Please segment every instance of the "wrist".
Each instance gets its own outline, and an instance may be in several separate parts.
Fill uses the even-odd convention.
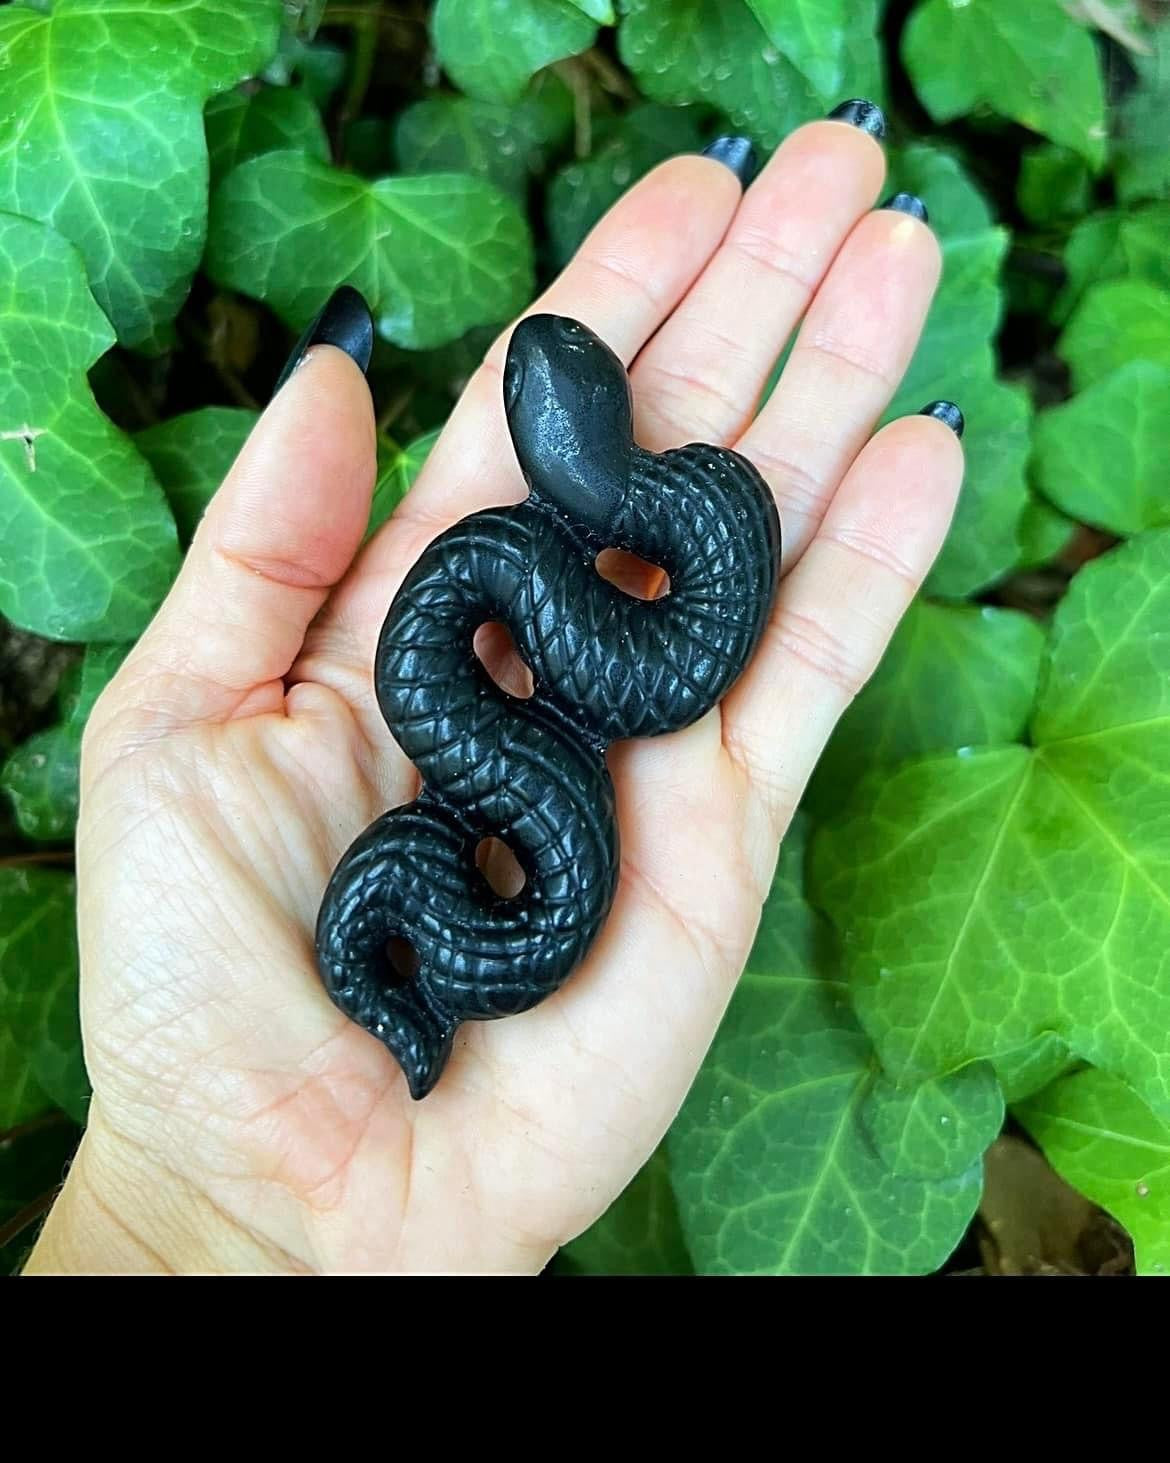
[[[305,1268],[229,1219],[189,1182],[158,1167],[134,1145],[104,1125],[95,1101],[88,1126],[66,1180],[22,1273],[26,1276],[47,1275],[118,1274],[279,1273]]]

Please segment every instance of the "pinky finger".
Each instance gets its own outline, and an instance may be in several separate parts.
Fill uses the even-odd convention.
[[[783,830],[838,719],[875,670],[899,622],[933,564],[950,525],[963,474],[962,419],[956,408],[937,402],[928,414],[896,420],[878,433],[860,453],[838,489],[814,539],[781,586],[773,616],[748,673],[724,703],[723,737],[729,754],[747,773],[779,831]]]

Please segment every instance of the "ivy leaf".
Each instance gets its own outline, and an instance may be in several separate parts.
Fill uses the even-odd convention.
[[[1035,0],[1023,7],[1015,0],[968,0],[964,5],[948,0],[927,0],[913,12],[902,35],[902,57],[920,99],[935,121],[947,123],[984,105],[995,112],[1079,153],[1096,170],[1104,164],[1106,131],[1104,93],[1094,45],[1087,31],[1071,18],[1059,0]]]
[[[941,1080],[899,1090],[887,1077],[877,1077],[860,1109],[860,1119],[884,1164],[895,1174],[926,1179],[959,1176],[977,1164],[1001,1130],[1004,1114],[1004,1100],[992,1066],[977,1061]]]
[[[578,1275],[690,1275],[693,1270],[682,1231],[664,1149],[657,1151],[611,1207],[593,1226],[558,1252],[556,1270]]]
[[[1170,368],[1170,293],[1140,280],[1122,279],[1096,285],[1087,290],[1060,339],[1058,350],[1070,367],[1077,391],[1082,391],[1132,361],[1145,359]]]
[[[258,411],[214,406],[196,409],[140,431],[135,438],[136,447],[151,465],[172,507],[183,546],[189,545],[206,508],[234,462],[259,417]]]
[[[1170,111],[1170,31],[1163,25],[1155,30],[1152,37],[1152,54],[1147,57],[1135,57],[1133,63],[1138,73],[1138,85],[1119,105],[1116,118],[1117,134],[1114,147],[1116,179],[1119,197],[1123,202],[1170,198],[1170,152],[1166,144],[1166,119]]]
[[[980,1197],[981,1167],[972,1157],[994,1123],[989,1120],[996,1101],[985,1070],[977,1077],[970,1109],[962,1100],[962,1084],[952,1083],[950,1105],[942,1093],[920,1099],[919,1113],[934,1099],[953,1122],[923,1126],[878,1074],[873,1050],[850,1012],[839,966],[840,952],[829,928],[803,899],[802,876],[807,825],[799,816],[786,838],[756,944],[709,1055],[668,1136],[671,1172],[688,1247],[700,1273],[922,1273],[938,1268],[958,1242]],[[886,1158],[874,1144],[874,1127],[889,1137]],[[892,1099],[897,1111],[887,1120],[882,1107]]]
[[[974,1059],[1008,1056],[1046,1032],[1061,1038],[1074,1055],[1127,1081],[1162,1114],[1170,1113],[1170,1069],[1164,1034],[1170,1027],[1170,988],[1163,976],[1170,939],[1170,824],[1170,529],[1137,536],[1081,569],[1055,614],[1046,667],[1026,746],[1008,745],[913,762],[867,781],[818,839],[815,861],[817,896],[838,927],[849,932],[850,972],[857,1009],[892,1076],[904,1083],[939,1077]]]
[[[809,81],[820,95],[836,93],[843,80],[847,0],[748,0],[749,5],[771,42]]]
[[[1022,156],[1017,189],[1017,202],[1021,212],[1031,223],[1041,226],[1063,219],[1080,217],[1089,211],[1092,181],[1090,173],[1082,157],[1068,149],[1054,145],[1044,145],[1027,150]]]
[[[1029,501],[1020,520],[1019,535],[1021,553],[1017,568],[1024,570],[1041,567],[1050,563],[1067,548],[1077,526],[1043,499],[1033,496]]]
[[[810,85],[772,43],[743,0],[678,0],[666,7],[657,0],[625,0],[619,36],[619,53],[647,98],[671,105],[704,102],[716,107],[766,151],[774,148],[787,133],[822,110]]]
[[[1031,441],[1032,408],[1026,391],[997,382],[994,344],[1004,309],[1000,273],[1009,240],[1006,230],[993,226],[988,202],[951,153],[921,144],[899,150],[891,162],[894,186],[930,199],[943,257],[942,278],[915,356],[885,420],[916,412],[929,400],[943,398],[958,401],[968,421],[964,442],[967,470],[951,530],[926,582],[929,596],[960,600],[997,581],[1017,566],[1021,555],[1020,522],[1030,499],[1026,473]]]
[[[231,172],[213,198],[206,269],[217,283],[263,300],[299,333],[340,283],[349,283],[365,295],[384,339],[416,350],[445,343],[476,325],[504,321],[520,311],[533,290],[531,243],[524,218],[511,200],[482,180],[455,174],[387,178],[372,182],[287,150],[255,157]]]
[[[98,695],[116,671],[129,648],[124,645],[96,645],[89,648],[82,663],[76,691],[62,698],[63,721],[28,738],[9,758],[0,773],[0,786],[10,799],[19,828],[25,837],[35,842],[66,842],[72,839],[78,814],[81,740],[87,718]]]
[[[1030,454],[1033,413],[1030,399],[1024,388],[1008,386],[988,376],[963,388],[958,396],[970,425],[964,439],[966,466],[963,488],[948,537],[926,580],[926,593],[942,598],[961,598],[999,581],[1020,563],[1023,517],[1032,501],[1027,484],[1027,466]],[[909,412],[909,398],[903,398]]]
[[[585,12],[603,8],[597,5],[579,6],[570,0],[438,0],[432,16],[433,38],[440,63],[460,89],[477,98],[505,104],[519,99],[532,76],[546,65],[591,48],[597,35],[596,18]]]
[[[591,19],[603,25],[613,25],[616,19],[614,10],[611,0],[569,0],[569,2]]]
[[[1090,285],[1116,278],[1128,277],[1146,281],[1170,292],[1170,251],[1166,250],[1164,241],[1170,232],[1170,203],[1158,203],[1130,212],[1106,211],[1092,214],[1081,220],[1073,230],[1065,247],[1064,263],[1067,280],[1056,305],[1053,317],[1059,321],[1065,321]]]
[[[1016,1116],[1043,1150],[1049,1162],[1065,1180],[1123,1224],[1133,1240],[1139,1274],[1170,1274],[1170,1123],[1156,1115],[1129,1086],[1106,1073],[1090,1069],[1060,1079],[1014,1111]]]
[[[1014,1051],[996,1057],[992,1063],[1001,1087],[1005,1103],[1010,1105],[1028,1099],[1080,1063],[1070,1053],[1067,1043],[1053,1032],[1044,1032]]]
[[[250,94],[236,89],[212,99],[205,110],[205,127],[209,154],[211,183],[214,187],[239,163],[267,152],[294,149],[326,162],[330,155],[329,143],[319,111],[305,92],[289,87],[264,87]]]
[[[145,462],[95,404],[85,371],[113,344],[113,332],[88,291],[79,253],[50,229],[29,220],[0,213],[0,612],[21,626],[55,640],[132,640],[143,630],[169,586],[179,561],[174,524],[164,499]]]
[[[62,724],[35,734],[22,744],[6,762],[0,775],[0,785],[12,804],[17,824],[24,836],[34,842],[66,842],[73,836],[78,810],[80,741]]]
[[[302,36],[311,41],[315,35],[322,21],[328,0],[282,0],[284,13],[284,23],[286,31],[297,36]]]
[[[1066,515],[1123,537],[1170,521],[1170,368],[1139,360],[1123,366],[1062,405],[1041,413],[1037,421],[1034,464],[1038,486]]]
[[[645,103],[631,109],[592,157],[563,167],[550,185],[547,200],[547,220],[554,258],[558,265],[566,265],[597,221],[631,185],[665,159],[685,152],[698,151],[702,144],[702,132],[694,110]]]
[[[401,114],[395,127],[395,147],[401,168],[405,173],[458,172],[484,177],[523,203],[532,177],[545,169],[549,155],[564,143],[573,128],[572,94],[559,83],[538,87],[512,106],[459,97],[435,97],[416,103]]]
[[[905,191],[930,200],[933,228],[941,240],[961,240],[985,234],[995,226],[989,201],[954,154],[940,147],[919,143],[913,143],[894,152],[890,159],[890,191]]]
[[[77,1006],[77,960],[73,878],[41,868],[0,867],[0,1129],[12,1126],[46,1106],[42,1094],[79,1121],[83,1119],[89,1089],[82,1058],[80,1024]]]
[[[280,0],[191,0],[179,6],[136,0],[110,7],[96,0],[57,0],[50,13],[18,3],[0,9],[0,193],[9,211],[49,223],[82,251],[92,291],[125,345],[157,348],[184,299],[203,250],[207,209],[207,158],[201,111],[208,97],[243,80],[276,50]]]
[[[379,447],[379,468],[374,491],[367,533],[372,533],[386,521],[413,484],[441,433],[442,428],[436,428],[414,440],[403,449]]]
[[[898,628],[874,677],[841,719],[821,759],[805,800],[819,818],[842,806],[863,774],[928,753],[1017,739],[1024,732],[1035,696],[1045,636],[1039,626],[1026,615],[994,607],[946,606],[917,599]]]

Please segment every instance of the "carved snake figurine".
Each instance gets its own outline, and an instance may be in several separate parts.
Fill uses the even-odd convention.
[[[614,740],[673,732],[698,720],[726,694],[750,660],[766,622],[779,580],[780,526],[771,493],[753,465],[731,450],[697,444],[655,455],[634,444],[629,379],[619,359],[595,334],[573,319],[535,314],[513,331],[504,374],[504,403],[514,449],[531,494],[521,505],[475,512],[442,534],[425,550],[392,601],[374,660],[376,693],[386,724],[424,781],[418,800],[380,816],[347,850],[328,884],[317,925],[318,963],[326,988],[339,1009],[385,1044],[403,1069],[412,1097],[423,1098],[439,1079],[460,1022],[500,1018],[529,1009],[560,988],[586,954],[609,914],[619,874],[618,834],[605,750]],[[476,630],[493,621],[504,621],[535,680],[532,696],[523,700],[498,688],[472,648]],[[612,546],[631,551],[667,571],[670,593],[657,601],[638,601],[602,579],[595,566],[600,550]],[[491,835],[508,845],[527,878],[520,896],[502,899],[475,866],[476,846]],[[416,968],[393,964],[387,947],[395,939],[409,942]]]

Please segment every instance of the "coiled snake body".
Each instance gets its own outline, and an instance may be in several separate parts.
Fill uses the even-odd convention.
[[[746,667],[766,622],[779,573],[780,528],[772,496],[751,463],[729,450],[699,445],[653,455],[634,444],[628,379],[619,359],[578,322],[539,314],[520,323],[511,339],[503,386],[509,429],[531,496],[519,506],[476,512],[427,547],[395,597],[381,632],[374,668],[381,714],[425,784],[420,798],[377,819],[344,854],[326,889],[316,930],[319,971],[334,1002],[393,1052],[416,1099],[426,1095],[440,1076],[460,1022],[503,1017],[529,1009],[561,986],[586,954],[610,911],[619,869],[618,835],[604,749],[617,739],[658,735],[693,724],[721,699]],[[489,620],[506,624],[535,681],[530,699],[514,697],[497,687],[473,650],[473,636]],[[596,556],[609,545],[631,551],[667,570],[670,593],[653,603],[634,599],[599,577]],[[475,848],[491,835],[508,845],[527,877],[521,895],[501,899],[476,867]],[[393,967],[386,948],[394,937],[409,942],[417,968],[405,977]]]

